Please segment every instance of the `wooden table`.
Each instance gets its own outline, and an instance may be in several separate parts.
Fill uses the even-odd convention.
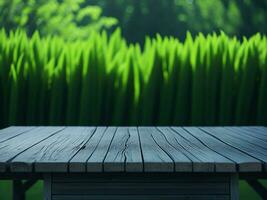
[[[256,127],[11,127],[0,130],[0,179],[13,179],[13,199],[24,199],[26,190],[32,186],[39,179],[44,179],[44,199],[50,200],[117,199],[222,199],[238,199],[238,178],[245,179],[263,198],[267,198],[265,188],[256,180],[260,178],[266,178],[267,160],[267,127]]]

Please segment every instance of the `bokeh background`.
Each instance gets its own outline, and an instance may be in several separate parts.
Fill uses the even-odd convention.
[[[267,44],[267,0],[261,0],[8,0],[0,0],[0,128],[13,125],[169,125],[267,125]],[[240,182],[241,199],[260,199],[257,195],[246,183]],[[11,199],[11,181],[0,181],[0,199]],[[27,194],[27,199],[42,199],[42,182],[38,182]]]

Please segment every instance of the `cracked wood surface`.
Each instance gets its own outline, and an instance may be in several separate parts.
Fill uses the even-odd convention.
[[[23,127],[11,127],[0,130],[0,173],[8,171],[13,172],[95,172],[231,172],[259,172],[267,170],[267,128],[258,126],[252,127],[142,127]]]

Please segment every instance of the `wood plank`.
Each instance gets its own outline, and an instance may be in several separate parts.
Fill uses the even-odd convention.
[[[52,194],[80,194],[78,193],[87,194],[100,194],[104,195],[121,194],[168,194],[186,194],[184,193],[193,194],[230,194],[230,174],[215,174],[189,173],[184,174],[162,173],[157,174],[157,173],[144,174],[140,173],[107,173],[104,175],[100,173],[96,174],[83,174],[56,174],[52,176]]]
[[[238,139],[243,140],[244,140],[249,143],[253,145],[258,146],[263,149],[267,150],[267,141],[265,141],[256,137],[250,135],[245,132],[241,129],[242,130],[237,130],[233,128],[235,127],[231,128],[223,127],[226,131],[225,130],[225,134],[228,134]],[[264,138],[267,139],[267,137]]]
[[[0,142],[3,142],[15,137],[21,134],[26,133],[26,132],[31,130],[35,128],[36,127],[30,126],[26,127],[22,126],[13,126],[3,129],[0,130]]]
[[[58,173],[53,175],[53,182],[58,183],[68,183],[81,182],[85,183],[90,182],[94,179],[94,182],[103,183],[107,181],[107,180],[115,182],[122,182],[122,181],[126,183],[131,182],[137,182],[141,180],[144,182],[148,182],[152,180],[158,182],[184,182],[182,183],[188,182],[192,182],[205,183],[210,182],[214,183],[225,182],[229,182],[230,180],[229,173],[196,173],[192,172],[176,173],[171,172],[167,173],[141,173],[137,172],[129,173],[124,173],[117,172],[113,173],[71,173],[67,174],[63,173]]]
[[[140,146],[139,139],[136,127],[119,127],[116,132],[114,137],[112,141],[108,152],[106,157],[104,161],[104,171],[113,172],[121,172],[125,171],[130,172],[139,172],[143,171],[143,164]]]
[[[250,130],[248,130],[244,127],[236,127],[230,126],[232,127],[223,127],[229,130],[231,130],[235,132],[240,134],[241,135],[246,135],[251,137],[256,138],[262,141],[267,142],[267,134],[262,134],[257,132],[259,131],[254,128]]]
[[[203,162],[201,159],[201,157],[196,157],[193,153],[194,149],[192,149],[190,142],[187,141],[182,138],[175,132],[170,128],[168,127],[158,127],[159,130],[163,132],[169,144],[181,152],[189,158],[192,162],[193,167],[193,171],[198,172],[213,172],[214,170],[214,163],[207,162]],[[189,152],[188,149],[191,149]]]
[[[94,134],[93,135],[83,147],[69,162],[69,171],[72,172],[86,172],[87,161],[89,158],[93,153],[101,140],[107,129],[107,127],[97,127],[97,128]]]
[[[266,151],[265,151],[254,145],[252,145],[244,140],[238,139],[228,134],[225,134],[225,129],[220,127],[201,127],[202,131],[203,130],[214,137],[231,146],[255,158],[256,159],[261,160],[264,164],[265,169],[267,169],[267,158]]]
[[[86,183],[52,183],[52,195],[66,194],[67,195],[77,195],[81,194],[88,195],[122,195],[133,195],[137,194],[150,195],[172,195],[176,194],[199,195],[210,195],[214,194],[217,195],[221,194],[221,195],[230,193],[230,185],[228,182],[214,183],[189,182],[184,183],[182,182],[153,182],[155,181],[147,182],[141,182],[143,181],[125,183],[123,182],[117,182],[107,181],[102,183],[98,183],[93,181]]]
[[[99,143],[92,154],[87,161],[87,172],[102,172],[103,170],[103,162],[106,156],[109,149],[117,128],[115,127],[108,127],[104,134]]]
[[[52,183],[51,174],[44,174],[44,189],[43,193],[44,191],[43,197],[44,195],[44,200],[51,200],[52,198]]]
[[[192,172],[192,161],[176,147],[176,148],[169,143],[166,137],[159,127],[158,129],[154,128],[151,128],[151,130],[152,138],[159,147],[171,157],[174,163],[174,167],[176,172]]]
[[[242,129],[255,134],[252,135],[260,135],[264,137],[267,137],[267,128],[263,127],[242,127]]]
[[[125,167],[127,172],[140,172],[144,170],[143,167],[143,159],[141,149],[141,145],[138,133],[137,127],[129,127],[129,131],[130,137],[128,141],[127,142],[126,161],[126,167]]]
[[[118,199],[126,199],[130,198],[137,199],[154,199],[160,197],[159,199],[180,199],[202,198],[209,199],[213,198],[218,199],[223,196],[228,199],[230,198],[230,174],[221,173],[217,174],[203,173],[147,173],[107,173],[104,175],[100,173],[86,174],[80,173],[78,174],[56,174],[52,176],[52,196],[61,199],[72,197],[69,199],[114,199],[115,197]]]
[[[255,137],[240,135],[242,133],[238,132],[235,132],[230,129],[226,129],[223,127],[217,127],[219,128],[223,130],[224,130],[224,135],[226,135],[233,139],[234,140],[238,140],[238,141],[246,143],[249,147],[254,148],[259,152],[264,154],[267,155],[267,151],[266,153],[267,148],[263,142],[256,138]],[[253,141],[256,140],[255,142]],[[267,146],[267,143],[266,144]]]
[[[33,170],[33,165],[36,172],[68,172],[68,162],[84,145],[90,138],[94,134],[95,127],[68,127],[58,133],[39,143],[33,147],[27,150],[12,160],[11,165],[11,170],[15,172],[28,172]]]
[[[5,171],[9,161],[18,155],[37,144],[55,134],[63,129],[65,127],[39,127],[35,129],[34,129],[19,135],[4,142],[0,143],[0,171]]]
[[[262,167],[262,162],[250,156],[235,148],[234,148],[215,138],[198,128],[196,127],[184,127],[184,129],[188,131],[191,135],[198,139],[205,145],[209,148],[218,153],[237,163],[238,165],[238,171],[243,172],[254,172],[261,171]]]
[[[238,175],[239,174],[235,173],[231,175],[230,182],[230,190],[231,198],[229,199],[234,200],[239,200],[239,180]]]
[[[253,130],[257,130],[265,134],[267,134],[267,127],[265,126],[247,126],[247,128],[252,128]]]
[[[235,172],[236,170],[236,164],[232,161],[219,154],[208,148],[202,143],[190,134],[187,131],[180,127],[172,127],[172,128],[176,133],[176,138],[178,142],[183,141],[184,146],[186,143],[187,147],[188,148],[186,148],[189,152],[200,160],[204,163],[213,163],[214,167],[213,170],[217,172]]]
[[[144,171],[147,172],[170,172],[174,171],[174,164],[173,160],[169,157],[153,139],[151,132],[153,128],[149,127],[138,127],[138,130],[140,138],[142,152],[143,156],[144,164]]]
[[[204,159],[209,162],[214,162],[215,166],[215,171],[218,172],[235,172],[236,170],[236,163],[229,159],[216,152],[204,145],[203,144],[202,142],[194,137],[184,129],[180,127],[179,128],[175,127],[173,127],[173,130],[177,130],[175,131],[182,137],[193,144],[191,145],[194,146],[197,151],[195,152],[196,156],[200,155],[203,156]]]

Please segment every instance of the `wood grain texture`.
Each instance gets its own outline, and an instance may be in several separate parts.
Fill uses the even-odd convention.
[[[35,129],[33,129],[8,140],[0,143],[0,171],[5,171],[6,167],[10,166],[9,165],[9,161],[22,153],[27,150],[44,140],[50,137],[63,129],[65,127],[39,127]]]
[[[233,127],[233,128],[222,127],[225,129],[225,134],[229,135],[238,139],[244,141],[261,148],[267,150],[267,141],[264,140],[264,139],[260,139],[247,133],[246,131],[243,131],[243,129],[240,130]],[[256,134],[260,136],[262,135],[260,134]],[[265,138],[266,140],[266,137],[264,137]]]
[[[251,130],[251,127],[225,127],[223,128],[229,129],[233,131],[235,131],[242,135],[245,135],[246,138],[246,135],[251,136],[258,139],[262,140],[266,142],[267,140],[267,130],[265,131],[258,130],[258,128],[252,128]]]
[[[36,127],[30,126],[26,127],[22,126],[13,126],[0,130],[0,142],[3,142],[15,137],[19,135],[27,132],[35,128]]]
[[[107,127],[97,127],[96,131],[95,132],[92,137],[88,140],[86,144],[84,144],[83,148],[79,150],[79,151],[69,162],[69,171],[72,172],[86,172],[86,167],[87,161],[91,156],[97,147],[105,133],[105,132],[107,129]]]
[[[12,160],[11,166],[11,170],[15,172],[29,172],[33,170],[33,164],[35,172],[67,172],[68,168],[68,163],[71,159],[84,145],[88,141],[92,135],[96,127],[67,127],[65,129],[41,142],[17,156],[16,158]]]
[[[169,156],[154,140],[152,134],[153,127],[139,127],[138,129],[140,137],[142,151],[143,155],[144,165],[144,171],[147,172],[173,172],[174,170],[174,163],[172,159]]]
[[[174,167],[176,172],[191,172],[192,170],[192,161],[178,148],[171,145],[167,138],[168,138],[168,132],[167,134],[164,130],[164,128],[160,128],[156,129],[157,128],[152,128],[151,132],[152,136],[152,138],[163,151],[166,152],[173,161],[174,163]]]
[[[110,147],[112,141],[114,137],[115,133],[117,129],[116,127],[108,127],[101,139],[100,141],[89,158],[86,163],[87,165],[87,172],[103,172],[103,163],[106,156]]]
[[[267,151],[255,145],[253,145],[247,141],[246,140],[242,140],[231,135],[227,134],[225,134],[226,130],[224,128],[220,127],[202,127],[201,129],[205,131],[209,134],[227,144],[241,151],[254,158],[262,161],[264,165],[265,171],[267,168]]]
[[[170,129],[169,127],[168,131],[173,133],[176,141],[181,144],[183,145],[183,146],[189,154],[193,155],[194,157],[198,159],[198,162],[193,162],[194,171],[203,172],[211,171],[226,172],[226,171],[231,172],[235,171],[235,163],[234,163],[230,160],[222,156],[208,148],[195,138],[186,131],[180,127],[173,127]]]
[[[252,127],[246,126],[240,127],[11,127],[0,130],[0,172],[5,172],[8,168],[12,172],[166,172],[258,172],[263,171],[267,169],[267,128],[259,126]]]
[[[115,135],[112,141],[108,152],[106,156],[103,165],[104,163],[104,171],[115,172],[124,172],[122,171],[131,172],[142,172],[143,170],[143,164],[141,152],[139,139],[138,137],[137,128],[133,127],[119,127],[116,131]]]
[[[209,148],[216,152],[233,161],[237,163],[238,169],[241,172],[257,172],[262,170],[262,162],[248,155],[237,149],[232,147],[217,139],[208,134],[202,130],[198,128],[194,127],[184,127],[184,129],[188,131],[193,136],[198,139],[205,145]]]

